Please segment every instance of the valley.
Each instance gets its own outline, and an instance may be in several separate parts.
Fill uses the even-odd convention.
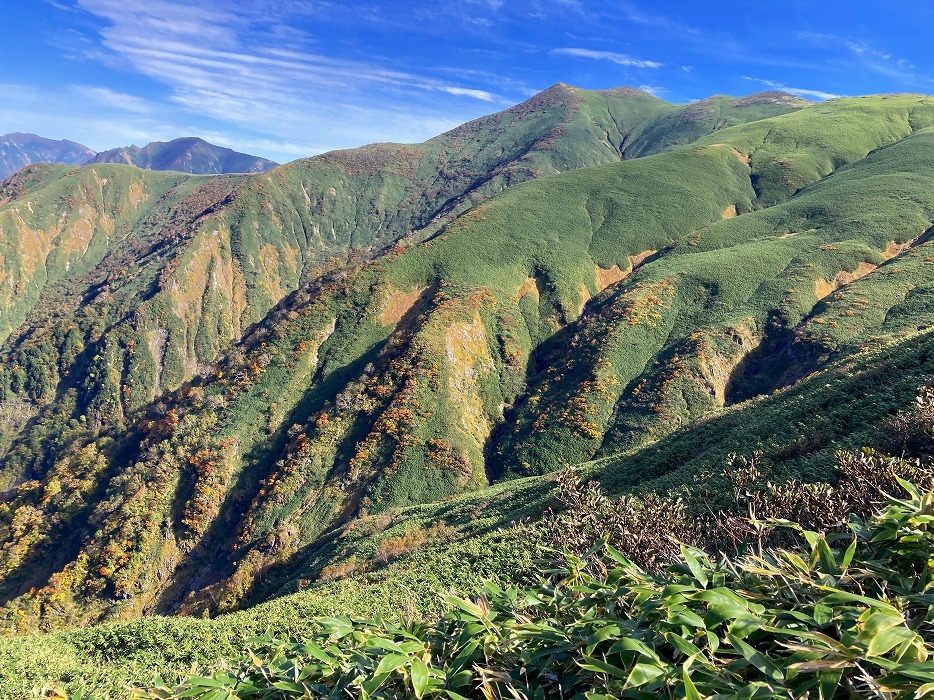
[[[84,165],[28,165],[4,181],[0,194],[0,623],[0,652],[37,660],[19,681],[83,679],[105,692],[166,666],[174,673],[236,653],[245,634],[309,632],[305,617],[377,613],[409,605],[412,613],[443,613],[437,591],[513,582],[535,573],[535,546],[509,529],[555,505],[556,476],[571,466],[615,497],[678,496],[695,515],[732,491],[722,472],[732,453],[755,457],[763,480],[834,484],[837,452],[887,444],[889,425],[931,377],[934,306],[934,98],[906,93],[810,102],[777,91],[674,105],[635,88],[589,91],[559,84],[513,107],[414,145],[384,143],[302,159],[259,173],[206,176],[103,162]]]

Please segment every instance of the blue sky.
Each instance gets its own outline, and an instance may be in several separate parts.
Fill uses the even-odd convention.
[[[719,93],[738,95],[779,88],[813,99],[883,92],[934,92],[934,59],[929,51],[934,20],[934,3],[784,1],[780,2],[591,2],[584,0],[436,0],[432,2],[377,2],[298,0],[7,0],[0,29],[0,89],[0,132],[26,131],[78,141],[96,150],[191,135],[282,162],[331,149],[378,141],[418,142],[469,119],[507,107],[558,81],[595,89],[627,85],[644,88],[669,101],[684,102]]]

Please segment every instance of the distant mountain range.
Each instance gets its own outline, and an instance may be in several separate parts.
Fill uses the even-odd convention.
[[[33,134],[15,132],[0,136],[0,178],[5,178],[29,164],[43,162],[60,163],[74,165],[86,163],[97,154],[94,151],[80,144],[66,140],[51,140]]]
[[[169,170],[197,174],[255,173],[266,171],[278,165],[274,161],[235,151],[209,143],[198,137],[185,137],[166,142],[154,142],[142,147],[134,145],[97,152],[81,144],[66,140],[55,141],[30,133],[10,133],[0,137],[0,179],[5,179],[27,165],[35,163],[60,163],[68,165],[84,165],[90,163],[119,163],[151,170]]]

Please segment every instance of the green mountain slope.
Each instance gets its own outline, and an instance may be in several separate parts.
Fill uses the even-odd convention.
[[[392,511],[382,518],[361,517],[296,558],[291,567],[270,571],[269,589],[285,595],[267,603],[209,620],[190,618],[150,618],[52,634],[0,639],[0,679],[14,698],[54,686],[91,689],[102,697],[126,697],[128,685],[149,685],[157,674],[169,682],[195,665],[211,665],[240,653],[247,638],[268,632],[282,637],[311,635],[322,616],[382,614],[391,620],[405,614],[438,613],[443,604],[437,592],[459,591],[466,594],[488,579],[507,585],[534,571],[535,543],[496,529],[517,518],[538,515],[552,500],[555,484],[545,477],[507,481],[449,501]],[[832,450],[882,440],[886,415],[910,405],[916,386],[930,374],[934,341],[930,330],[861,354],[844,363],[833,365],[793,389],[729,409],[692,429],[682,429],[639,453],[587,466],[584,473],[598,477],[615,493],[641,483],[647,489],[682,491],[700,481],[709,493],[730,493],[732,486],[720,475],[727,452],[737,448],[763,450],[760,466],[766,477],[778,481],[792,474],[831,479]],[[418,542],[411,533],[440,527],[448,528],[443,539]],[[803,425],[811,425],[812,435],[800,436]],[[707,500],[697,505],[702,512],[713,505]],[[824,414],[827,420],[814,424],[814,414]],[[395,559],[384,563],[389,551]],[[834,425],[840,432],[825,433]]]
[[[351,524],[483,488],[491,480],[540,473],[604,457],[611,463],[731,404],[777,390],[869,347],[911,336],[930,321],[926,302],[934,101],[916,95],[837,100],[800,109],[769,96],[675,107],[631,90],[589,93],[559,86],[524,104],[413,147],[385,144],[299,161],[258,176],[148,180],[153,202],[89,273],[64,264],[29,280],[43,289],[36,299],[10,296],[25,318],[8,336],[5,405],[11,406],[2,476],[9,488],[0,507],[0,586],[8,611],[27,610],[26,624],[59,626],[157,611],[229,610],[266,596],[262,580],[313,555]],[[33,216],[49,187],[81,185],[94,195],[91,175],[42,169],[12,182],[0,216]],[[696,137],[701,122],[702,140],[646,157],[633,157]],[[40,231],[62,218],[55,209],[34,227]],[[443,536],[426,523],[421,537]],[[900,392],[886,407],[909,400]],[[71,308],[55,300],[82,299]]]
[[[40,168],[24,171],[4,185],[7,204],[0,208],[0,245],[4,245],[5,310],[0,319],[0,338],[13,333],[7,344],[9,361],[0,376],[1,399],[31,402],[26,413],[54,403],[54,410],[90,420],[96,425],[122,422],[126,415],[203,372],[288,293],[350,255],[364,260],[417,230],[426,237],[452,217],[512,184],[546,173],[620,159],[622,141],[636,138],[653,119],[664,117],[674,134],[683,122],[696,131],[698,118],[640,91],[626,90],[592,93],[558,85],[523,104],[468,124],[418,146],[382,144],[295,162],[263,175],[205,180],[98,165],[79,170]],[[757,109],[737,109],[737,119],[794,109],[785,97],[757,97]],[[13,483],[36,469],[18,462],[0,478],[0,484]],[[32,459],[54,460],[33,438],[27,450]],[[703,123],[708,132],[721,122],[712,117]]]

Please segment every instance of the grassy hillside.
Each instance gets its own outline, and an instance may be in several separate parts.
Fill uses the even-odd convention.
[[[1,474],[10,487],[0,503],[0,590],[9,622],[23,632],[163,612],[218,613],[263,599],[291,576],[315,582],[326,566],[332,575],[409,545],[456,536],[447,517],[415,521],[423,506],[482,489],[492,480],[551,472],[565,465],[607,459],[606,481],[625,490],[670,473],[677,466],[647,451],[655,440],[700,460],[687,427],[732,404],[777,390],[883,343],[910,340],[926,322],[926,239],[931,209],[934,102],[919,95],[838,100],[774,116],[800,105],[769,96],[675,107],[633,91],[589,93],[559,86],[514,109],[474,122],[419,146],[380,145],[294,163],[251,178],[185,179],[192,193],[158,201],[171,225],[136,222],[133,231],[163,241],[155,254],[93,294],[76,314],[41,299],[8,344],[8,367],[50,375],[42,386],[11,383],[6,401],[38,412],[23,426],[9,413],[10,444]],[[784,409],[758,424],[790,452],[774,466],[809,476],[835,442],[855,439],[913,393],[907,379],[856,428],[844,418],[858,412],[851,402],[824,427],[814,449],[788,447],[796,438],[768,426]],[[409,506],[391,538],[356,548],[336,540],[357,522],[364,530]],[[48,187],[37,175],[0,212],[24,207]],[[694,137],[698,130],[712,134],[695,143],[641,158],[628,157]],[[850,285],[876,310],[847,308]],[[855,331],[827,315],[864,314]],[[822,326],[851,335],[819,334]],[[705,469],[723,458],[713,451]]]
[[[126,697],[128,686],[149,685],[159,675],[170,684],[194,665],[213,666],[219,658],[234,658],[249,637],[269,633],[279,637],[307,637],[316,631],[319,617],[383,614],[393,621],[404,615],[438,614],[445,608],[440,594],[452,591],[468,594],[490,579],[506,587],[534,573],[539,543],[525,534],[497,530],[515,518],[540,515],[553,498],[555,482],[541,477],[506,482],[445,502],[393,511],[380,518],[357,518],[316,549],[302,554],[292,566],[272,573],[271,590],[280,585],[284,597],[208,621],[194,618],[150,618],[59,633],[0,640],[0,681],[11,697],[22,697],[54,686],[91,692],[93,697]],[[679,430],[656,445],[625,457],[591,464],[583,472],[598,478],[613,492],[627,492],[633,485],[681,496],[698,515],[725,504],[709,500],[709,493],[726,500],[733,489],[722,474],[727,452],[762,450],[758,468],[774,483],[802,473],[809,479],[834,479],[832,450],[879,442],[889,431],[884,422],[897,411],[909,408],[918,384],[931,374],[934,361],[934,339],[926,332],[856,356],[809,379],[793,389],[724,411],[699,425]],[[412,534],[442,523],[449,529],[440,543],[437,537],[421,541]],[[810,432],[794,441],[805,424]],[[783,440],[792,440],[793,455]]]
[[[720,121],[698,118],[638,90],[590,92],[557,86],[518,106],[465,125],[420,145],[379,144],[298,161],[255,177],[194,178],[101,165],[78,169],[39,167],[25,170],[4,185],[0,209],[0,251],[4,284],[0,285],[0,338],[9,338],[1,351],[9,372],[0,377],[0,400],[22,404],[22,413],[53,413],[77,420],[83,414],[97,426],[121,422],[131,413],[203,372],[286,295],[347,257],[368,258],[419,230],[425,237],[457,214],[514,184],[546,174],[627,157],[622,142],[642,138],[642,131],[663,115],[667,121],[662,133],[678,133],[683,124],[708,134]],[[801,106],[785,96],[764,96],[756,110],[736,109],[738,119],[784,112]],[[4,471],[0,484],[11,484],[43,468],[19,464]],[[8,441],[22,426],[13,423],[4,429]]]

